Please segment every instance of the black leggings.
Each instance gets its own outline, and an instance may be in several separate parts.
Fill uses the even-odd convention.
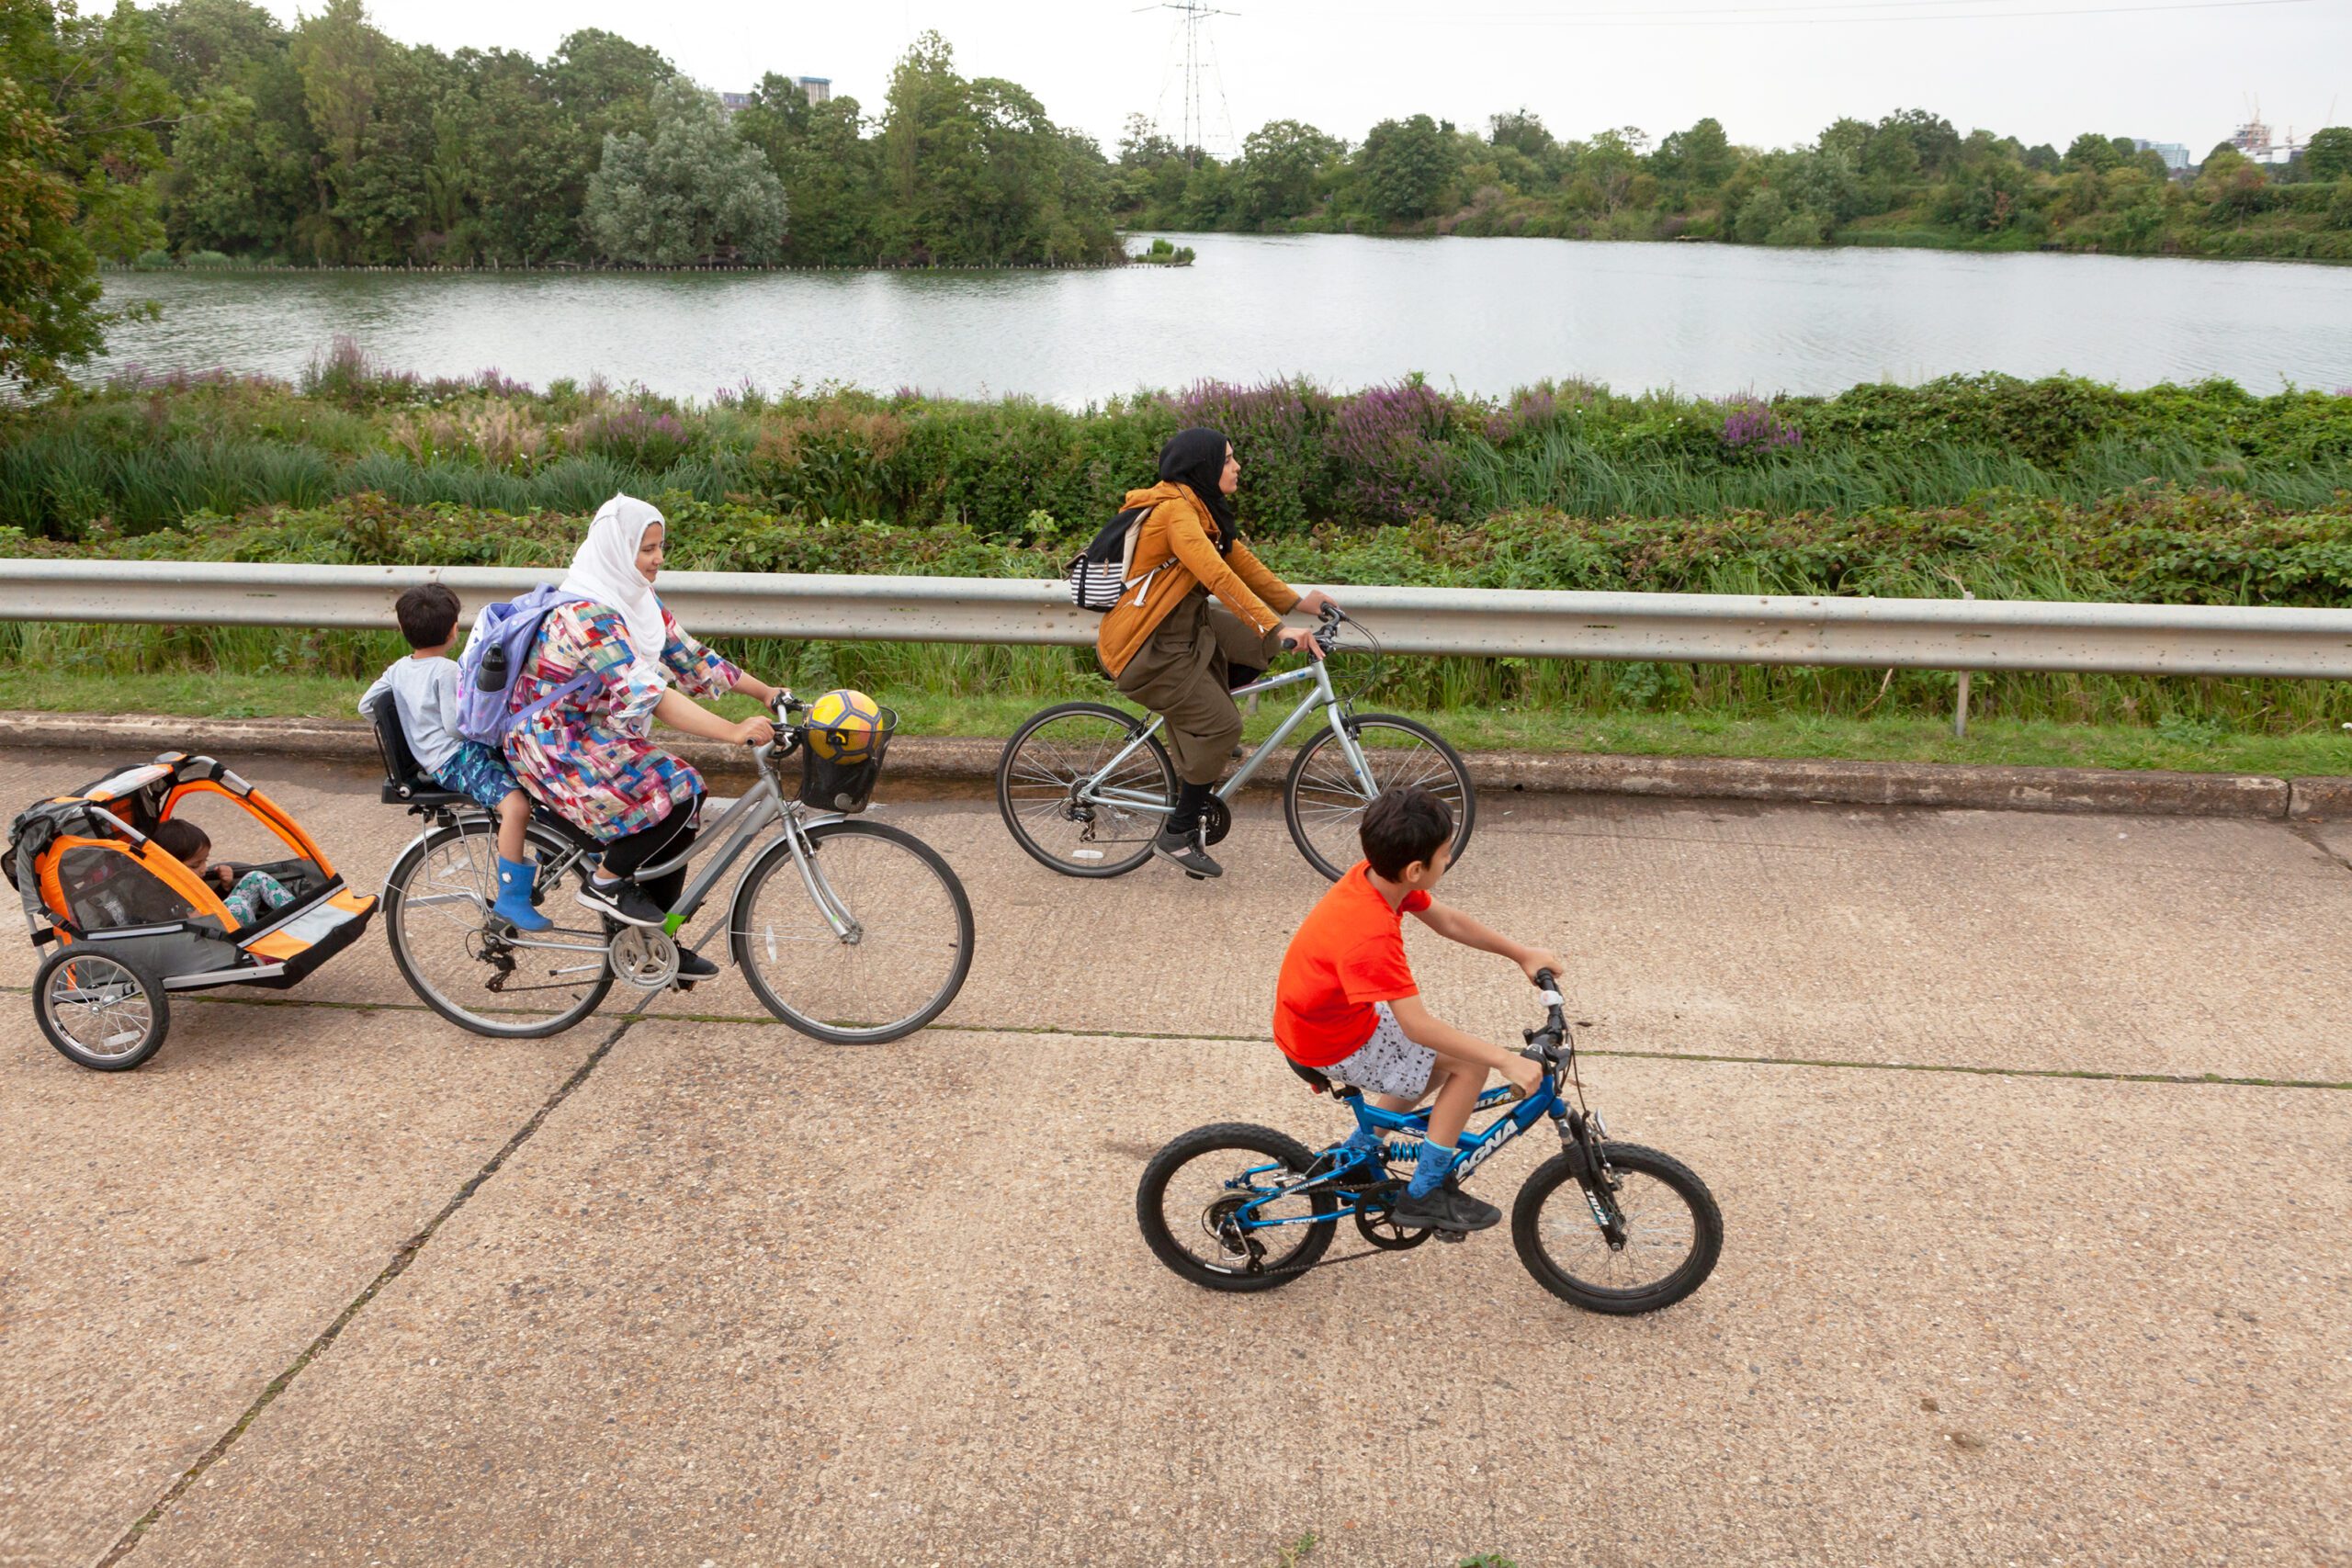
[[[693,844],[698,829],[698,815],[703,797],[699,795],[673,807],[668,815],[652,826],[605,844],[602,855],[603,869],[612,875],[632,877],[639,866],[671,858]],[[682,867],[639,885],[650,897],[665,910],[673,908],[684,890],[688,868]]]

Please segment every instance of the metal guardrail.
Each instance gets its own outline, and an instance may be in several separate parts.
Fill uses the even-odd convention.
[[[2040,602],[1624,593],[1354,586],[1340,598],[1393,652],[1566,659],[2304,678],[2352,678],[2352,610]],[[560,578],[556,570],[22,559],[0,561],[0,617],[11,620],[388,628],[394,597],[413,583],[440,580],[473,607]],[[669,571],[660,577],[661,596],[683,623],[702,634],[838,639],[1091,645],[1100,620],[1073,607],[1061,582],[982,579]]]

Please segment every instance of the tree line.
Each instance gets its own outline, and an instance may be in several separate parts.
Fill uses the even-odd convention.
[[[96,350],[108,321],[96,273],[101,260],[197,263],[247,259],[310,265],[1000,265],[1117,262],[1122,228],[1540,235],[1602,239],[1690,239],[1780,245],[1876,243],[2352,259],[2352,129],[2322,130],[2290,168],[2267,170],[2221,146],[2187,179],[2125,139],[2086,133],[2060,152],[1908,109],[1872,122],[1843,118],[1806,146],[1766,151],[1736,145],[1713,118],[1657,141],[1630,127],[1564,141],[1522,108],[1471,131],[1423,114],[1381,121],[1357,144],[1289,118],[1261,126],[1228,160],[1178,146],[1137,116],[1112,157],[1012,81],[961,76],[944,40],[927,33],[896,63],[878,115],[847,96],[812,105],[794,81],[773,73],[732,112],[655,51],[598,28],[573,32],[549,55],[404,45],[371,25],[362,0],[333,0],[288,28],[251,0],[171,0],[85,14],[74,0],[0,0],[0,386],[44,381]]]
[[[1773,151],[1737,146],[1713,117],[1657,140],[1630,126],[1579,139],[1557,138],[1535,113],[1523,109],[1494,116],[1481,131],[1422,115],[1383,120],[1355,145],[1296,120],[1275,120],[1250,133],[1229,161],[1181,147],[1136,116],[1118,148],[1120,220],[1134,227],[1241,231],[1327,231],[1645,240],[1690,239],[1787,246],[1865,243],[2352,259],[2352,128],[2324,129],[2286,167],[2264,167],[2223,142],[2192,170],[2177,172],[2130,138],[2086,132],[2060,152],[1908,109],[1871,121],[1839,118],[1809,144]]]

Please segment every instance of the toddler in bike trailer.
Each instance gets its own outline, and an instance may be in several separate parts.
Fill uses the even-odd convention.
[[[449,656],[460,607],[455,592],[440,583],[426,583],[404,591],[395,603],[395,617],[413,652],[390,665],[359,700],[363,714],[386,692],[391,693],[411,753],[442,787],[465,795],[492,813],[497,823],[498,893],[492,913],[523,931],[545,931],[552,922],[531,904],[535,869],[526,858],[526,835],[531,806],[498,750],[459,736],[459,666]]]
[[[1432,1015],[1421,1000],[1405,953],[1400,919],[1408,912],[1442,937],[1515,962],[1532,983],[1542,969],[1565,974],[1566,961],[1554,953],[1513,941],[1430,897],[1448,868],[1454,825],[1451,807],[1429,791],[1408,786],[1384,791],[1361,815],[1360,838],[1364,857],[1325,894],[1292,940],[1281,966],[1273,1026],[1279,1049],[1306,1076],[1355,1086],[1389,1111],[1408,1112],[1434,1095],[1427,1138],[1394,1218],[1400,1227],[1462,1233],[1498,1224],[1501,1211],[1462,1191],[1448,1176],[1457,1142],[1493,1069],[1524,1096],[1540,1085],[1542,1067],[1519,1054],[1452,1027]],[[1375,1139],[1360,1126],[1343,1147],[1348,1155],[1372,1152]]]
[[[208,834],[193,821],[175,818],[157,823],[150,839],[212,886],[239,927],[253,925],[261,916],[295,902],[296,894],[264,870],[209,865],[210,840]]]

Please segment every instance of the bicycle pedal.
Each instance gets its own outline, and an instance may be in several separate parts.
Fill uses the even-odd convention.
[[[1452,1243],[1461,1243],[1466,1241],[1469,1232],[1443,1229],[1434,1229],[1433,1234],[1439,1241]]]
[[[1185,874],[1189,880],[1203,881],[1209,879],[1203,874],[1187,871]]]

